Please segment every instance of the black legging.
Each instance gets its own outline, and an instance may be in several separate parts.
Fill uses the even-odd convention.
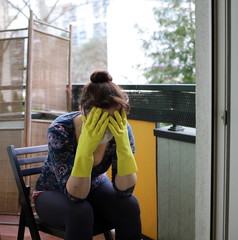
[[[139,204],[136,198],[132,194],[130,197],[124,198],[119,197],[117,193],[113,188],[111,182],[107,181],[97,188],[97,189],[90,193],[86,200],[83,200],[75,203],[71,201],[62,193],[58,191],[46,191],[37,197],[35,203],[36,210],[40,218],[47,223],[59,226],[63,226],[66,228],[64,240],[92,240],[93,236],[93,225],[94,221],[98,224],[99,222],[102,227],[107,229],[109,226],[115,228],[116,236],[117,240],[141,240],[141,230],[140,211]]]

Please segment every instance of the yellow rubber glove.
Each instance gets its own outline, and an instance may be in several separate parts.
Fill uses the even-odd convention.
[[[84,114],[82,117],[83,124],[82,125],[82,130],[79,138],[74,161],[74,165],[72,170],[71,175],[75,177],[89,177],[91,174],[94,159],[93,157],[93,153],[99,144],[105,132],[109,122],[108,112],[104,112],[102,115],[102,109],[94,107],[90,112],[87,119]]]
[[[117,161],[117,173],[119,176],[123,176],[128,175],[134,173],[138,171],[136,162],[130,146],[129,138],[128,134],[127,125],[127,120],[126,113],[123,109],[122,114],[122,115],[117,111],[114,112],[114,115],[115,119],[111,116],[109,116],[109,121],[108,127],[112,133],[115,139],[116,143]]]

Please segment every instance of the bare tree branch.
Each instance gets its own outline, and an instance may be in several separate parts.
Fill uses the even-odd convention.
[[[62,12],[61,10],[60,14],[50,21],[49,22],[50,24],[54,22],[56,20],[63,16],[63,13],[66,11],[62,9]],[[70,11],[74,9],[75,8],[77,7],[75,6],[73,6],[68,9],[66,10],[69,11]]]
[[[17,9],[19,12],[17,15],[20,13],[21,13],[28,19],[29,19],[24,13],[22,10],[25,8],[26,4],[24,6],[22,9],[19,8],[12,3],[10,2],[12,1],[6,0],[6,2],[10,4],[13,8]]]
[[[45,20],[47,23],[50,16],[55,9],[57,5],[57,4],[59,1],[60,0],[56,0],[53,6],[46,17],[45,17],[44,21]]]
[[[71,11],[72,10],[75,8],[85,5],[89,4],[90,1],[89,0],[85,0],[85,2],[78,4],[73,5],[73,6],[68,9],[67,10],[67,11]],[[57,20],[58,19],[64,15],[62,14],[66,11],[64,10],[62,10],[59,15],[55,17],[55,18],[48,22],[50,24]]]
[[[30,12],[31,8],[30,0],[27,1],[25,0],[22,1],[28,6]]]

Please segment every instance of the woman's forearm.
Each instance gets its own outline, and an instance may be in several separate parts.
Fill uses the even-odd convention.
[[[115,180],[115,184],[118,189],[122,191],[126,190],[131,187],[132,187],[136,184],[137,178],[137,177],[136,173],[133,173],[128,175],[122,176],[116,175]]]
[[[67,182],[66,187],[67,190],[69,194],[77,198],[84,199],[88,196],[90,190],[91,182],[91,176],[89,177],[78,177],[70,176]]]

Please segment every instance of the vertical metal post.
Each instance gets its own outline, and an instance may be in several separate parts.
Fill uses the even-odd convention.
[[[67,110],[70,112],[72,109],[71,103],[72,99],[72,85],[71,81],[72,75],[72,60],[71,62],[72,58],[72,25],[70,25],[69,28],[69,51],[68,68],[68,86],[67,91],[68,89],[67,94]]]
[[[31,119],[32,99],[32,76],[33,56],[33,13],[31,10],[30,13],[29,23],[28,30],[28,40],[27,59],[27,67],[26,86],[25,106],[24,126],[24,138],[25,146],[30,146],[31,144]]]

